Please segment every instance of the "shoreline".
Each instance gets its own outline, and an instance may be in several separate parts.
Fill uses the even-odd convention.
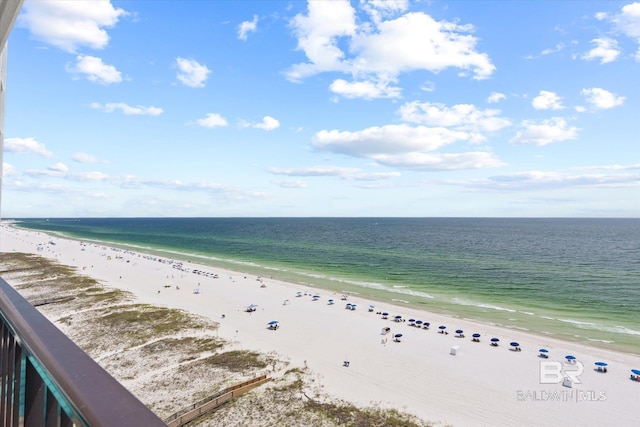
[[[463,298],[456,294],[444,294],[434,297],[423,292],[410,289],[406,295],[402,291],[365,286],[361,283],[351,282],[345,278],[328,277],[323,274],[311,274],[300,270],[275,267],[256,263],[249,260],[236,260],[180,251],[164,248],[156,248],[133,243],[103,241],[65,235],[64,233],[17,227],[22,229],[46,234],[59,238],[119,248],[123,250],[152,254],[156,256],[202,265],[208,268],[225,270],[238,273],[242,272],[325,291],[345,293],[369,299],[381,304],[392,304],[400,309],[409,308],[426,311],[455,319],[463,319],[485,325],[524,331],[543,338],[549,336],[559,339],[585,344],[608,350],[618,351],[640,357],[640,346],[635,336],[640,336],[639,331],[615,324],[601,325],[597,328],[581,327],[581,325],[594,325],[601,321],[602,317],[573,319],[560,317],[558,312],[538,307],[532,312],[529,307],[520,307],[507,303],[507,308],[494,303],[477,301],[464,304],[459,301]],[[404,284],[393,288],[408,288]],[[454,304],[446,299],[458,300]],[[612,331],[612,329],[623,330],[623,332]]]
[[[294,366],[307,366],[316,373],[327,393],[364,405],[375,402],[381,406],[406,410],[426,420],[455,425],[547,425],[555,422],[570,425],[631,425],[637,417],[634,404],[640,385],[629,380],[629,369],[640,367],[640,358],[630,354],[481,323],[409,307],[371,301],[356,295],[350,295],[347,302],[357,304],[357,310],[346,310],[340,293],[303,286],[188,262],[182,262],[186,270],[216,271],[218,279],[173,268],[176,262],[157,262],[160,257],[73,240],[3,225],[0,250],[34,253],[53,258],[110,286],[130,291],[141,301],[182,309],[220,321],[219,335],[241,348],[286,355]],[[552,355],[549,360],[564,365],[564,354],[574,354],[584,366],[580,382],[568,389],[557,383],[541,383],[539,347],[548,347]],[[430,320],[430,330],[410,326],[410,318]],[[607,360],[610,372],[604,374],[594,371],[594,361]],[[401,315],[407,322],[393,322],[375,314],[385,309],[391,317]],[[397,343],[380,331],[388,326],[393,334],[402,333],[401,342]],[[267,330],[266,324],[277,319],[281,326],[278,331]],[[492,336],[500,337],[500,346],[495,348],[487,344]],[[510,351],[510,341],[518,341],[523,351]],[[474,331],[482,334],[480,344],[470,341]],[[258,309],[251,314],[244,311],[249,304],[258,304]],[[465,330],[465,338],[456,338],[454,331],[459,328]],[[448,335],[437,333],[440,324],[447,325]],[[450,354],[453,346],[458,346],[456,356]],[[344,360],[350,360],[350,367],[341,366]],[[373,312],[367,310],[370,303],[376,306]],[[320,294],[317,301],[311,300],[314,293]]]

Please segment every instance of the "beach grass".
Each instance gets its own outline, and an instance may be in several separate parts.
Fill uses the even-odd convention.
[[[299,368],[287,368],[290,363],[275,354],[228,348],[229,343],[212,335],[218,327],[217,323],[182,310],[136,303],[131,293],[104,286],[90,277],[80,274],[76,269],[36,255],[20,253],[0,253],[0,275],[32,302],[46,301],[37,308],[144,403],[161,417],[165,417],[219,390],[262,373],[267,369],[284,372],[271,383],[229,402],[217,411],[193,421],[189,426],[241,426],[249,422],[255,426],[287,425],[332,426],[426,426],[430,425],[411,415],[374,406],[363,408],[344,401],[333,399],[325,394],[306,370]]]

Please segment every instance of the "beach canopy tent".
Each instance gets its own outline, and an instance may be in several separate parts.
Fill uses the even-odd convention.
[[[606,373],[608,364],[606,362],[598,361],[599,362],[595,362],[595,364],[597,367],[597,371]]]

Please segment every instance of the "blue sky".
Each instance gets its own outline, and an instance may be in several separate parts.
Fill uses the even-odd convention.
[[[2,217],[333,216],[635,217],[640,215],[640,3],[608,1],[312,1],[140,1],[26,0],[8,42],[8,53],[2,207]]]

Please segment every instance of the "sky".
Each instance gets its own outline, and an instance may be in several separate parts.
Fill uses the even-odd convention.
[[[138,0],[26,0],[9,38],[5,108],[1,217],[586,217],[640,217],[640,2],[596,1],[504,1],[314,0],[310,1]]]

